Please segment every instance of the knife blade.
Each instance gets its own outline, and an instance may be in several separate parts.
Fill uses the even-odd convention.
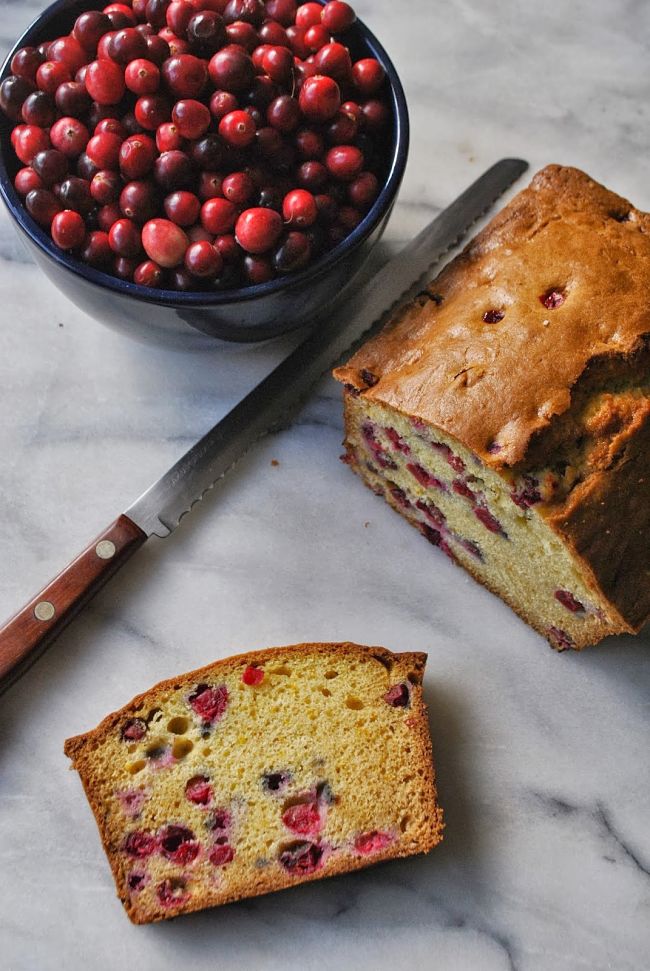
[[[394,310],[418,291],[423,276],[449,251],[527,168],[527,162],[519,159],[503,159],[492,166],[353,295],[335,308],[333,319],[324,323],[304,341],[100,535],[79,556],[0,629],[0,694],[18,679],[88,601],[151,535],[167,537],[193,507],[258,439],[284,423],[307,396],[314,383],[349,350],[379,328]]]

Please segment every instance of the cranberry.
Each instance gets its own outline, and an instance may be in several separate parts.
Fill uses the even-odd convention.
[[[252,24],[241,21],[236,21],[231,24],[227,25],[226,30],[227,39],[231,44],[241,47],[250,54],[258,46],[259,38],[257,31]]]
[[[384,701],[389,705],[393,707],[408,707],[410,703],[410,693],[408,685],[404,683],[393,685],[384,696]]]
[[[262,784],[265,789],[271,792],[276,792],[281,790],[290,780],[290,775],[286,772],[271,772],[263,774],[262,778]]]
[[[204,279],[213,279],[217,277],[223,268],[223,262],[219,253],[209,241],[205,240],[191,243],[186,250],[184,260],[186,269],[192,276]]]
[[[297,26],[306,29],[321,23],[323,8],[321,5],[315,2],[307,2],[298,7],[295,18],[295,22]]]
[[[202,103],[193,99],[185,99],[177,101],[172,110],[172,120],[181,136],[190,139],[197,139],[207,132],[211,121],[211,116],[208,108]]]
[[[171,0],[147,0],[145,8],[146,21],[156,28],[164,27],[166,19],[166,12]]]
[[[92,54],[96,51],[98,43],[103,35],[111,30],[112,25],[110,20],[106,14],[97,10],[91,10],[81,14],[76,20],[72,31],[73,35],[85,50]]]
[[[108,16],[112,25],[116,30],[125,27],[135,25],[135,17],[131,8],[125,4],[117,3],[112,3],[105,7],[103,12]]]
[[[243,50],[237,47],[227,47],[214,54],[209,63],[208,68],[210,78],[216,88],[232,93],[236,93],[246,90],[252,82],[255,71],[253,62],[248,54]]]
[[[222,188],[222,176],[216,172],[207,172],[205,171],[200,173],[198,192],[199,199],[203,202],[216,197],[223,198]]]
[[[356,20],[356,14],[350,5],[340,0],[330,0],[330,2],[326,3],[322,11],[322,22],[325,27],[333,33],[341,33],[349,29]]]
[[[238,261],[241,255],[241,251],[233,234],[224,234],[217,236],[214,240],[215,247],[220,254],[225,263],[233,263]],[[197,228],[202,229],[202,227]]]
[[[566,609],[573,613],[584,612],[585,609],[583,604],[578,600],[567,590],[556,590],[554,596]]]
[[[322,826],[322,822],[319,809],[316,802],[308,802],[294,805],[285,810],[282,816],[282,820],[285,826],[299,835],[316,835]]]
[[[213,790],[208,778],[203,775],[197,775],[188,780],[185,786],[185,796],[191,802],[198,805],[206,806],[211,800],[213,796]]]
[[[200,851],[200,845],[196,840],[191,830],[182,826],[170,824],[160,833],[160,846],[163,856],[179,865],[186,865],[196,859]]]
[[[565,631],[554,626],[550,626],[547,631],[547,636],[553,647],[558,650],[561,651],[575,648],[575,643],[569,634]]]
[[[119,167],[123,178],[130,180],[141,178],[150,172],[157,156],[155,143],[153,139],[143,134],[130,136],[122,142],[119,154]]]
[[[154,179],[166,191],[190,187],[193,180],[194,168],[191,161],[185,153],[177,150],[162,153],[154,162]]]
[[[295,189],[286,195],[283,202],[283,216],[286,223],[303,228],[310,226],[316,221],[318,214],[318,209],[313,195],[309,192],[303,189]]]
[[[341,102],[339,86],[332,78],[320,75],[306,79],[301,89],[299,97],[300,108],[304,116],[312,121],[323,122],[330,120],[338,112]]]
[[[63,115],[81,119],[86,115],[90,108],[92,103],[84,82],[74,81],[65,82],[58,87],[55,94],[55,102],[58,109]]]
[[[62,208],[58,200],[51,192],[44,188],[38,188],[30,191],[26,196],[25,203],[27,210],[37,223],[45,228],[49,229],[54,217]]]
[[[10,66],[11,74],[26,81],[35,82],[36,74],[38,68],[43,61],[43,58],[35,47],[23,47],[16,52],[12,58]]]
[[[269,126],[259,127],[256,133],[257,148],[264,159],[271,159],[278,156],[283,148],[284,142],[282,136],[278,130]]]
[[[102,36],[97,46],[96,59],[98,60],[111,59],[110,52],[110,46],[112,42],[112,39],[116,32],[117,31],[110,31]]]
[[[157,129],[155,138],[158,151],[162,153],[172,150],[179,150],[183,148],[185,141],[180,134],[176,125],[172,122],[163,122]]]
[[[381,133],[388,125],[390,118],[390,113],[389,109],[385,103],[377,99],[372,99],[365,102],[361,107],[363,113],[364,123],[367,130],[372,133]]]
[[[64,117],[55,122],[50,129],[50,139],[53,146],[68,158],[76,158],[84,151],[89,140],[89,133],[86,127],[78,119],[70,117]]]
[[[70,176],[59,185],[57,194],[60,201],[64,208],[74,210],[82,215],[83,217],[88,218],[95,207],[94,201],[90,192],[90,184],[87,180],[74,176]]]
[[[90,160],[101,169],[117,169],[122,144],[122,140],[118,135],[108,132],[104,132],[93,136],[87,143],[85,151]]]
[[[96,173],[100,170],[99,166],[83,151],[76,162],[76,171],[79,176],[89,181],[93,178]]]
[[[171,113],[171,106],[167,98],[159,94],[139,96],[134,108],[134,116],[141,130],[156,131],[160,125],[169,120]]]
[[[171,55],[171,50],[169,45],[164,38],[158,35],[151,35],[146,38],[147,50],[147,58],[161,68],[164,63]]]
[[[138,265],[133,274],[133,281],[139,285],[151,288],[159,288],[163,286],[164,280],[164,272],[162,268],[152,260],[146,260]]]
[[[56,112],[54,103],[51,97],[43,91],[37,90],[29,94],[23,103],[21,111],[23,121],[28,125],[32,124],[45,128],[49,127],[54,121],[56,117]]]
[[[199,96],[205,86],[208,75],[207,65],[202,59],[190,54],[181,54],[170,57],[162,66],[162,76],[170,92],[178,98],[195,98]]]
[[[129,834],[125,842],[124,848],[127,854],[136,858],[143,858],[149,856],[156,851],[158,844],[156,837],[148,833],[139,831],[136,831]]]
[[[30,126],[22,125],[12,133],[14,150],[18,158],[26,165],[30,164],[35,155],[42,151],[46,150],[50,145],[50,140],[47,132],[42,129],[38,126],[28,125]]]
[[[227,233],[234,227],[237,216],[237,210],[235,206],[225,198],[219,197],[214,197],[205,201],[202,206],[200,216],[202,226],[209,232],[216,235]]]
[[[329,31],[321,24],[317,24],[305,30],[304,40],[305,44],[309,51],[315,53],[320,51],[323,47],[327,45],[330,40]]]
[[[255,77],[246,96],[247,103],[253,105],[261,110],[268,108],[272,101],[279,96],[279,86],[269,77],[264,75]]]
[[[252,285],[258,285],[267,282],[275,276],[271,260],[264,256],[247,254],[244,260],[244,269],[248,283]]]
[[[369,209],[379,195],[380,187],[377,177],[369,171],[360,173],[354,181],[349,186],[348,191],[350,202],[358,209],[362,211]]]
[[[187,32],[187,27],[190,21],[196,12],[195,8],[186,0],[172,0],[166,11],[166,23],[168,28],[178,37],[185,37]]]
[[[221,120],[226,114],[235,110],[239,107],[238,101],[234,94],[225,91],[217,90],[212,95],[210,99],[209,108],[212,115],[217,121]]]
[[[369,97],[377,93],[383,84],[385,79],[385,71],[379,62],[373,58],[367,58],[359,60],[355,63],[352,69],[352,75],[354,83],[361,95],[365,97]]]
[[[477,519],[490,531],[507,539],[507,534],[498,520],[485,506],[476,506],[473,511]]]
[[[197,54],[204,57],[209,57],[217,52],[226,41],[226,33],[223,18],[216,12],[209,10],[202,10],[193,15],[187,24],[187,39],[192,50]]]
[[[24,167],[19,170],[16,175],[14,181],[14,187],[20,195],[25,196],[32,190],[44,187],[40,177],[34,171],[31,167]]]
[[[245,111],[237,110],[229,113],[222,118],[219,123],[219,133],[224,140],[230,145],[237,148],[243,148],[251,144],[255,139],[255,134],[256,130],[254,121]]]
[[[500,322],[504,318],[505,314],[504,310],[491,309],[484,312],[482,318],[485,323],[493,324]]]
[[[124,73],[119,65],[108,59],[94,61],[90,64],[86,73],[85,82],[88,93],[98,104],[105,105],[117,104],[121,99],[125,90]]]
[[[335,222],[338,216],[338,206],[334,199],[329,194],[317,194],[315,198],[319,213],[319,217],[322,222],[329,225]]]
[[[132,92],[138,95],[149,94],[154,93],[158,89],[160,82],[160,71],[156,64],[145,58],[138,58],[130,62],[125,69],[125,83],[127,88]]]
[[[100,229],[108,233],[115,222],[121,218],[122,214],[118,202],[103,205],[98,211],[97,216],[97,221]]]
[[[311,246],[308,238],[303,232],[290,232],[274,254],[273,259],[273,265],[277,272],[283,274],[295,271],[304,267],[308,263],[311,256]]]
[[[77,39],[71,35],[59,38],[51,43],[48,49],[48,57],[52,61],[64,63],[72,75],[87,62],[87,53]]]
[[[264,253],[273,248],[282,233],[282,218],[274,209],[258,207],[245,210],[237,220],[235,230],[236,239],[241,247],[247,252],[253,254],[259,254]]]
[[[178,266],[183,260],[189,241],[185,233],[179,226],[167,219],[155,218],[145,223],[142,230],[142,244],[146,253],[149,258],[164,268],[172,268]]]
[[[329,177],[328,169],[320,162],[316,161],[307,161],[300,166],[297,173],[297,181],[303,189],[307,189],[314,193],[325,187]]]
[[[224,10],[223,16],[226,24],[231,24],[237,21],[242,21],[250,23],[255,27],[259,27],[265,16],[265,11],[264,4],[259,0],[229,0]]]
[[[354,845],[357,852],[363,855],[368,855],[383,850],[393,841],[393,837],[388,833],[376,831],[361,833],[355,838]]]
[[[361,151],[357,147],[350,145],[342,145],[331,148],[326,155],[326,165],[332,176],[343,181],[352,181],[362,171],[364,164],[364,157]]]
[[[39,66],[36,76],[36,83],[41,90],[51,95],[54,95],[59,85],[65,82],[71,81],[73,77],[73,73],[62,61],[47,61]]]
[[[266,15],[276,21],[286,28],[294,24],[297,7],[296,0],[266,0]]]
[[[107,233],[100,230],[96,230],[91,232],[88,236],[80,255],[82,260],[89,265],[100,268],[105,268],[110,264],[113,254],[109,242]]]
[[[199,684],[189,698],[190,707],[207,723],[214,723],[222,718],[228,705],[228,691],[225,685],[211,687],[206,684]]]
[[[121,739],[124,741],[140,741],[147,734],[147,726],[144,720],[137,718],[130,718],[123,726],[121,732]]]
[[[149,181],[141,181],[135,180],[130,182],[122,189],[119,199],[120,208],[124,216],[142,224],[155,216],[159,209],[159,198],[155,186]]]
[[[51,186],[65,178],[68,172],[68,162],[64,154],[55,149],[50,148],[39,152],[35,155],[31,162],[32,167],[37,174],[46,186]]]
[[[319,74],[328,76],[341,84],[349,83],[352,73],[352,62],[348,48],[338,42],[325,43],[319,50],[315,62]]]
[[[111,226],[108,231],[110,248],[119,256],[131,260],[141,255],[142,251],[142,240],[140,230],[132,220],[127,218],[118,218]]]
[[[322,864],[323,848],[312,842],[298,842],[287,847],[280,853],[279,862],[288,872],[301,876],[309,875],[319,869]]]
[[[131,873],[128,877],[128,887],[131,892],[137,892],[143,888],[147,881],[147,876],[143,873]]]
[[[86,232],[85,223],[81,215],[73,210],[65,209],[54,216],[51,225],[51,233],[53,241],[59,248],[67,250],[79,248],[84,240]]]
[[[164,204],[164,209],[167,216],[171,221],[183,227],[191,226],[195,223],[199,216],[201,206],[199,200],[196,195],[187,191],[179,190],[165,197]]]
[[[232,861],[235,855],[232,847],[226,843],[215,847],[211,852],[209,856],[210,862],[215,866],[222,866]]]
[[[222,184],[222,192],[224,197],[237,206],[242,206],[249,201],[255,190],[254,183],[248,174],[244,172],[235,172],[225,177]]]
[[[267,120],[270,126],[284,133],[288,133],[294,131],[298,126],[300,122],[300,106],[296,99],[287,94],[276,97],[269,105],[267,111]]]
[[[564,303],[566,298],[564,292],[556,288],[552,288],[540,297],[540,301],[546,309],[555,309],[559,307]]]
[[[264,54],[262,58],[262,67],[266,74],[274,81],[278,83],[286,83],[291,79],[293,71],[293,57],[290,51],[285,47],[271,46]]]
[[[90,184],[90,192],[94,201],[100,205],[104,205],[114,202],[118,200],[122,185],[121,180],[116,172],[109,170],[102,170],[92,177]]]
[[[187,891],[185,881],[179,878],[168,878],[158,885],[156,892],[161,904],[166,907],[183,906],[189,899],[190,895]]]
[[[355,119],[340,110],[327,127],[326,132],[328,141],[335,145],[350,144],[356,139],[358,131],[358,126]]]
[[[256,686],[262,683],[264,679],[264,670],[261,668],[253,665],[249,665],[245,669],[242,675],[242,682],[248,686]]]

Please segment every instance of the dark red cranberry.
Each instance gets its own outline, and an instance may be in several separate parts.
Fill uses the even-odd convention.
[[[266,0],[266,13],[268,17],[276,21],[286,28],[292,25],[295,21],[297,6],[296,0]]]
[[[166,22],[166,12],[170,4],[170,0],[147,0],[145,9],[147,21],[155,28],[160,28],[164,26]]]
[[[146,875],[142,873],[131,873],[128,877],[128,886],[130,891],[135,893],[142,889],[147,881]]]
[[[144,832],[136,831],[129,834],[125,842],[124,848],[127,854],[136,858],[144,858],[149,856],[156,851],[158,845],[158,841],[154,835]]]
[[[282,218],[274,209],[258,207],[246,210],[239,217],[236,224],[235,233],[238,243],[247,253],[256,254],[265,253],[274,247],[282,232]]]
[[[110,19],[106,14],[97,10],[90,10],[79,15],[75,23],[72,31],[73,35],[85,50],[92,54],[96,51],[99,41],[103,35],[111,30],[112,26]]]
[[[221,866],[225,865],[233,860],[235,854],[233,848],[227,844],[223,844],[215,847],[211,852],[209,856],[210,863],[211,863],[215,866]]]
[[[152,260],[146,260],[139,264],[136,268],[133,274],[133,281],[139,285],[151,288],[159,288],[163,287],[164,281],[164,270]]]
[[[90,191],[92,199],[101,206],[118,201],[122,186],[122,182],[119,176],[115,171],[109,170],[100,170],[93,177],[90,183]]]
[[[171,104],[167,98],[159,94],[152,94],[139,97],[134,107],[134,115],[137,122],[141,129],[152,132],[157,130],[159,126],[169,120],[171,116]]]
[[[185,227],[194,225],[199,217],[201,205],[199,200],[196,195],[190,192],[182,190],[179,190],[165,197],[164,204],[165,213],[170,220],[180,226]]]
[[[194,169],[191,161],[187,155],[180,151],[176,150],[162,153],[154,162],[154,179],[166,191],[190,187],[193,181]]]
[[[289,41],[285,30],[283,26],[275,21],[266,19],[261,25],[258,32],[259,43],[265,45],[289,48]]]
[[[325,162],[328,169],[332,176],[343,181],[352,181],[357,177],[364,167],[364,157],[362,153],[356,146],[350,145],[338,145],[330,149],[327,154]]]
[[[88,180],[91,181],[94,176],[101,168],[84,152],[83,152],[76,161],[76,171],[79,176]]]
[[[341,33],[349,29],[356,20],[356,15],[351,6],[342,0],[330,0],[324,7],[322,13],[322,23],[331,33]]]
[[[330,144],[337,145],[351,144],[357,138],[358,128],[356,121],[349,115],[341,111],[339,111],[329,124],[326,130],[327,139]]]
[[[225,263],[234,263],[239,261],[241,255],[241,251],[233,234],[224,234],[217,236],[214,240],[215,247],[220,254]]]
[[[60,184],[57,195],[64,208],[73,210],[79,213],[84,217],[88,217],[95,206],[90,190],[90,184],[87,180],[74,176],[70,176]]]
[[[45,188],[38,188],[30,191],[26,196],[25,203],[27,210],[37,223],[45,228],[49,229],[54,217],[62,208],[56,196]]]
[[[170,824],[162,832],[159,837],[161,852],[166,858],[179,865],[186,865],[195,860],[200,851],[200,845],[196,840],[191,830],[182,826]]]
[[[321,134],[313,129],[303,128],[296,132],[294,137],[294,141],[299,157],[304,160],[317,160],[322,158],[325,153],[325,146],[323,138]]]
[[[203,775],[197,775],[188,780],[185,786],[185,795],[188,800],[194,804],[204,806],[208,805],[213,796],[213,789],[207,776]]]
[[[65,155],[56,149],[47,149],[36,154],[31,162],[32,167],[37,174],[46,186],[51,186],[63,180],[66,176],[68,172],[68,161]]]
[[[124,74],[122,68],[113,61],[106,59],[92,62],[88,67],[85,79],[86,88],[89,94],[98,104],[107,105],[117,104],[123,96],[125,89]]]
[[[485,506],[477,506],[473,511],[477,519],[490,531],[507,539],[507,534],[498,520]]]
[[[172,110],[172,120],[182,137],[189,139],[198,139],[207,132],[211,122],[211,116],[207,106],[195,99],[181,99],[174,106]]]
[[[162,905],[166,907],[176,907],[181,906],[189,900],[189,894],[187,890],[185,881],[181,878],[168,878],[158,885],[156,892],[159,900]]]
[[[226,27],[227,38],[230,43],[242,47],[250,54],[259,45],[259,36],[252,24],[241,21],[236,21]]]
[[[130,182],[122,189],[119,199],[120,208],[124,216],[142,224],[153,218],[159,210],[159,198],[156,188],[151,181],[134,180]]]
[[[561,651],[575,648],[575,643],[569,634],[565,631],[554,626],[548,627],[547,635],[553,647],[557,650]]]
[[[288,846],[280,852],[279,862],[288,872],[300,876],[304,876],[312,873],[319,869],[322,864],[323,848],[315,843],[307,842],[297,842]]]
[[[127,218],[119,218],[112,225],[108,231],[109,239],[109,243],[114,253],[121,257],[131,260],[141,255],[142,251],[142,242],[140,230],[134,222]]]
[[[217,277],[223,268],[223,262],[221,256],[212,244],[206,240],[190,243],[185,253],[185,267],[192,276],[202,279],[213,279]]]
[[[562,305],[565,301],[566,297],[564,292],[557,288],[552,288],[540,297],[540,301],[546,309],[556,309]]]
[[[392,707],[407,707],[410,703],[410,693],[408,685],[404,683],[393,685],[384,696],[385,702]]]
[[[313,193],[317,193],[324,188],[328,181],[329,175],[327,168],[320,161],[311,160],[305,162],[298,168],[297,175],[297,181],[302,188],[308,190]]]
[[[379,181],[373,173],[368,171],[360,173],[358,177],[349,185],[348,192],[350,202],[359,210],[363,212],[367,211],[379,195],[380,187]]]
[[[352,69],[352,75],[355,85],[360,93],[364,97],[370,97],[377,93],[381,87],[385,79],[385,72],[382,66],[376,59],[370,58],[366,58],[356,62]]]
[[[243,148],[251,144],[255,139],[256,130],[254,121],[245,111],[237,110],[226,114],[219,122],[219,134],[228,144],[236,148]]]
[[[260,26],[265,17],[265,8],[261,0],[229,0],[224,10],[223,17],[226,24],[231,24],[237,21],[241,21],[249,23],[256,27]]]
[[[189,698],[190,705],[197,715],[206,723],[214,723],[222,718],[228,705],[228,691],[225,685],[211,687],[205,684],[199,684]]]
[[[205,86],[208,76],[207,66],[204,60],[190,54],[180,54],[169,58],[162,66],[162,76],[170,92],[177,97],[194,98],[198,97]]]
[[[262,777],[262,784],[265,789],[271,792],[277,792],[282,790],[287,785],[290,780],[290,774],[287,772],[270,772],[264,774]]]
[[[572,595],[568,590],[556,590],[554,596],[566,609],[573,613],[584,612],[585,609],[583,604]]]
[[[370,133],[379,134],[388,126],[390,119],[390,111],[388,107],[384,102],[377,99],[372,99],[365,102],[361,107],[363,114],[365,127]]]
[[[267,159],[271,159],[279,154],[282,150],[284,142],[282,136],[278,130],[270,126],[259,127],[256,133],[256,140],[258,149],[263,158]]]
[[[258,207],[272,209],[281,212],[283,200],[283,193],[279,186],[275,185],[264,186],[260,191],[257,202]]]
[[[11,61],[10,68],[11,74],[34,84],[38,68],[43,61],[43,57],[35,47],[23,47],[16,52]]]
[[[21,111],[23,121],[28,125],[32,124],[45,128],[49,127],[54,121],[56,117],[56,111],[54,102],[51,96],[42,91],[38,90],[30,93],[23,103]]]
[[[218,121],[229,113],[239,108],[239,103],[235,95],[230,92],[218,90],[211,95],[209,107],[212,116]]]
[[[259,285],[267,282],[274,278],[275,274],[271,261],[267,256],[247,254],[244,259],[244,270],[247,280],[250,285]]]
[[[55,102],[58,109],[63,115],[80,119],[86,115],[90,108],[92,103],[86,88],[85,84],[78,81],[70,81],[62,83],[57,89],[55,95]]]
[[[273,255],[273,265],[278,273],[285,274],[301,269],[308,264],[311,255],[311,249],[308,237],[302,232],[290,232]]]
[[[99,228],[105,232],[109,233],[112,226],[122,216],[119,204],[115,202],[103,206],[98,210],[97,217]]]
[[[222,184],[222,190],[224,197],[237,206],[242,206],[250,200],[255,190],[254,182],[246,172],[235,172],[225,177]]]
[[[498,309],[491,309],[484,312],[482,319],[486,323],[492,324],[500,322],[505,316],[505,311]]]
[[[335,223],[338,217],[338,206],[335,200],[328,194],[317,194],[315,199],[319,212],[319,217],[321,221],[327,225]]]
[[[343,44],[332,42],[319,47],[315,62],[319,74],[332,78],[340,84],[348,83],[352,75],[352,63],[348,49]]]
[[[190,21],[196,12],[196,8],[190,3],[185,0],[172,0],[166,11],[166,22],[167,26],[177,37],[182,38],[187,37],[187,27]]]
[[[156,145],[152,138],[144,134],[137,134],[129,137],[121,144],[119,155],[119,166],[122,177],[127,180],[141,179],[150,172],[157,156]]]
[[[247,92],[243,97],[247,104],[253,105],[261,110],[264,110],[279,96],[280,90],[279,86],[269,77],[264,75],[255,77]]]
[[[199,180],[198,193],[199,199],[203,202],[213,198],[219,197],[223,198],[223,194],[221,188],[223,179],[221,175],[217,172],[204,171],[200,173]]]
[[[521,508],[527,508],[541,501],[541,495],[539,489],[539,480],[535,477],[528,474],[524,474],[520,482],[511,494],[512,501]],[[501,450],[501,446],[497,442],[492,442],[488,447],[489,454],[496,454]]]
[[[99,268],[105,268],[110,265],[113,255],[109,242],[107,233],[100,230],[96,230],[89,233],[80,255],[82,260],[89,265]]]
[[[117,30],[130,26],[135,26],[135,16],[131,7],[121,3],[112,3],[104,8],[104,12],[109,18],[114,29]]]
[[[299,99],[300,108],[304,116],[313,122],[325,122],[334,117],[338,111],[341,103],[340,90],[335,80],[325,76],[317,75],[305,80],[300,92]]]
[[[187,39],[193,52],[203,57],[209,57],[214,54],[223,46],[227,38],[223,18],[213,10],[202,10],[192,16],[187,26]]]
[[[287,133],[294,131],[298,126],[300,122],[300,107],[295,98],[285,94],[274,99],[269,105],[267,111],[267,120],[270,126],[279,130],[280,132]]]
[[[22,107],[27,98],[34,90],[34,85],[24,78],[11,75],[3,80],[0,86],[0,108],[12,121],[20,121],[22,117]],[[39,84],[40,89],[50,94],[54,93],[56,86],[47,88]],[[63,78],[64,81],[70,78]]]
[[[64,63],[72,75],[87,62],[87,53],[76,38],[72,35],[68,35],[57,39],[51,43],[48,49],[48,58],[52,61]]]
[[[52,239],[56,246],[65,250],[76,249],[80,247],[85,239],[86,231],[85,223],[82,216],[74,210],[65,209],[55,215],[52,221],[50,229]]]
[[[140,59],[145,59],[147,55],[147,46],[145,38],[140,32],[133,27],[127,27],[117,31],[113,36],[109,48],[111,59],[122,65],[125,65],[132,61]]]

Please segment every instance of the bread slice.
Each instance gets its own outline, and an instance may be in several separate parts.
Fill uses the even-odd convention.
[[[372,490],[383,497],[433,543],[504,600],[557,649],[581,648],[614,633],[636,633],[650,616],[650,266],[650,217],[574,168],[549,166],[515,197],[421,295],[334,373],[345,386],[346,460]]]
[[[104,719],[95,730],[66,740],[65,751],[79,773],[113,871],[119,897],[133,923],[146,923],[364,867],[379,861],[428,851],[442,839],[442,812],[438,805],[427,716],[421,685],[427,655],[419,653],[394,654],[383,648],[342,643],[297,645],[241,654],[159,684]]]

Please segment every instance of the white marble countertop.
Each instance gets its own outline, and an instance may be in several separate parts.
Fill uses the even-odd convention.
[[[612,640],[581,655],[556,655],[501,604],[430,547],[340,465],[341,399],[333,382],[324,380],[291,428],[259,445],[169,540],[150,542],[0,704],[0,962],[7,971],[154,969],[437,969],[441,971],[646,971],[650,961],[650,820],[649,773],[650,634]],[[428,857],[400,862],[156,926],[134,928],[123,914],[80,784],[62,753],[63,738],[93,726],[102,716],[157,680],[244,648],[308,640],[349,639],[430,653],[426,689],[447,828],[445,842]],[[198,352],[146,348],[110,332],[83,315],[28,262],[3,212],[0,216],[0,536],[0,616],[11,614],[278,361],[292,341],[252,347],[218,345]],[[535,168],[552,161],[575,164],[650,209],[648,48],[650,5],[633,0],[491,0],[410,1],[359,0],[356,7],[385,43],[404,80],[412,115],[412,151],[403,191],[386,239],[395,248],[500,155],[522,154]],[[41,5],[1,0],[0,46],[4,51]]]

